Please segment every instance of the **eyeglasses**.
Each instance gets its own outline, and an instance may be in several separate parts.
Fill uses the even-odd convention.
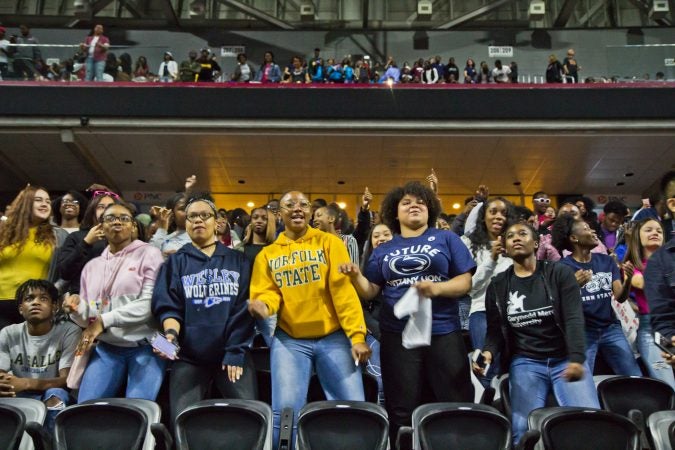
[[[119,195],[113,192],[104,190],[97,190],[92,193],[94,198],[104,196],[109,196],[116,199],[120,199]]]
[[[297,201],[289,201],[280,206],[281,209],[292,210],[298,207],[303,210],[307,210],[311,209],[311,205],[309,201],[305,200],[301,200]]]
[[[121,223],[126,224],[130,223],[134,220],[131,216],[127,215],[122,215],[118,216],[110,214],[106,215],[105,215],[101,217],[102,222],[110,224],[115,222],[118,221]]]
[[[65,199],[60,203],[63,205],[72,205],[76,206],[79,205],[79,201],[77,200],[71,200]]]
[[[198,219],[200,219],[205,222],[211,218],[215,217],[213,213],[205,212],[202,212],[198,213],[192,213],[188,215],[187,214],[186,220],[190,222],[194,222]]]
[[[536,198],[532,200],[534,201],[534,202],[546,204],[550,204],[551,202],[550,198]]]

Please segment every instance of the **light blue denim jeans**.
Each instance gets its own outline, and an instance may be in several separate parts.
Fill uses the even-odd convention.
[[[515,356],[511,361],[509,376],[509,384],[512,413],[512,431],[515,445],[528,428],[527,421],[529,413],[533,410],[545,406],[548,394],[551,389],[557,401],[560,406],[571,406],[599,408],[599,403],[597,393],[588,364],[584,364],[585,372],[581,381],[569,382],[562,376],[569,362],[566,358],[535,359],[522,356]]]
[[[371,349],[372,352],[370,357],[366,364],[366,371],[376,378],[378,386],[378,404],[384,407],[384,396],[380,358],[380,343],[372,334],[368,333],[366,336],[366,342]]]
[[[78,397],[78,403],[101,398],[117,397],[120,390],[126,380],[126,392],[124,397],[145,399],[154,401],[160,389],[163,379],[167,362],[154,354],[150,345],[143,345],[136,347],[121,347],[99,342],[92,354],[82,379]]]
[[[53,435],[55,423],[55,419],[58,414],[69,405],[69,394],[67,390],[62,388],[51,388],[41,392],[34,392],[28,391],[17,394],[17,397],[34,399],[46,403],[50,398],[55,397],[60,400],[61,403],[52,407],[48,406],[43,428]]]
[[[469,316],[469,330],[473,348],[483,350],[485,344],[487,328],[487,319],[485,311],[476,311]],[[500,373],[500,355],[498,353],[492,356],[492,362],[485,376],[478,376],[479,381],[485,388],[489,387],[492,379]]]
[[[600,352],[607,363],[615,374],[629,376],[643,376],[632,350],[627,340],[619,323],[614,323],[606,327],[597,329],[586,328],[586,360],[592,373],[594,368],[595,360],[598,352]]]
[[[673,372],[673,368],[669,365],[665,363],[664,359],[661,355],[661,350],[654,344],[654,337],[650,321],[650,316],[646,314],[644,315],[639,315],[639,326],[637,334],[637,347],[648,372],[648,376],[665,382],[675,389],[675,378]]]
[[[96,61],[90,56],[86,58],[85,71],[85,81],[103,81],[103,75],[105,68],[105,61]]]
[[[295,441],[296,431],[295,422],[299,411],[306,403],[309,384],[313,369],[315,370],[325,394],[328,400],[347,400],[364,401],[364,392],[361,371],[352,358],[350,341],[342,330],[337,331],[322,338],[312,339],[297,339],[290,336],[278,327],[273,336],[271,351],[272,399],[272,406],[274,417],[274,449],[278,446],[281,410],[291,407],[294,414],[293,441]],[[290,448],[295,448],[293,443]]]

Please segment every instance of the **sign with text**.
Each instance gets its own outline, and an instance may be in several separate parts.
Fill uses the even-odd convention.
[[[489,57],[492,58],[506,57],[509,58],[513,57],[513,47],[509,46],[489,46],[488,49]]]
[[[222,46],[221,49],[221,56],[224,57],[235,57],[240,53],[245,53],[245,46],[241,46],[232,45],[228,46]]]
[[[670,67],[675,66],[675,58],[666,58],[664,62],[666,67]]]

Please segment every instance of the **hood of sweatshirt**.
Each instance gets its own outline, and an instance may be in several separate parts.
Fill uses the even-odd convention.
[[[148,245],[150,245],[140,240],[134,240],[127,246],[125,248],[114,254],[110,252],[110,245],[106,246],[106,247],[101,255],[104,259],[109,259],[122,256],[132,252],[141,247]]]

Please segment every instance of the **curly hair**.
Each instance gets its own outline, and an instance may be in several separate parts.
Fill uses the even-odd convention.
[[[537,231],[529,222],[521,220],[520,218],[515,218],[515,219],[507,221],[503,229],[502,236],[505,243],[505,237],[509,229],[516,225],[522,225],[526,227],[529,231],[533,239],[537,244],[539,241],[539,235]]]
[[[40,290],[48,295],[53,303],[57,303],[58,299],[58,291],[54,284],[47,280],[39,279],[29,279],[21,284],[16,291],[15,300],[18,307],[23,303],[24,299],[29,293],[32,290]]]
[[[517,218],[516,217],[512,203],[503,197],[495,197],[483,203],[478,212],[475,229],[467,236],[471,242],[471,252],[475,260],[478,250],[490,248],[490,239],[485,220],[486,213],[490,205],[495,202],[500,201],[506,205],[506,222],[513,221]]]
[[[438,216],[441,212],[441,207],[440,202],[433,191],[428,187],[416,181],[406,183],[403,187],[397,187],[391,190],[385,197],[381,206],[381,213],[382,221],[391,229],[394,234],[401,234],[401,228],[398,219],[398,204],[405,195],[410,195],[423,200],[428,210],[428,221],[427,223],[430,228],[434,228]]]
[[[628,209],[625,204],[616,200],[614,200],[609,202],[604,206],[603,210],[606,215],[612,213],[616,214],[622,218],[628,214]]]
[[[563,250],[573,251],[573,247],[569,239],[573,232],[574,225],[579,221],[583,223],[583,219],[578,219],[568,214],[562,214],[554,222],[552,226],[551,238],[551,242],[554,248],[556,248],[562,256]]]
[[[10,246],[16,246],[17,252],[21,252],[29,236],[29,230],[33,225],[33,207],[35,195],[38,190],[48,191],[38,186],[28,186],[23,189],[11,203],[11,211],[6,222],[0,229],[0,250]],[[48,218],[37,225],[36,235],[35,237],[36,243],[43,245],[56,246],[56,240],[52,226]]]
[[[78,201],[79,207],[78,222],[82,223],[85,213],[86,207],[85,205],[87,201],[85,197],[80,193],[76,191],[66,191],[66,194],[62,195],[52,202],[52,210],[55,223],[60,226],[62,221],[62,215],[60,211],[63,199],[66,195],[70,195],[74,200]]]

